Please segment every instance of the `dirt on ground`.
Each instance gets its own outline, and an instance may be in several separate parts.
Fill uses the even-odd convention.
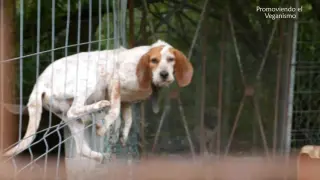
[[[124,163],[113,163],[110,165],[100,167],[90,173],[77,174],[83,179],[92,179],[96,180],[103,179],[109,179],[122,180],[126,179],[147,180],[204,180],[212,179],[229,180],[243,180],[247,179],[254,180],[272,180],[285,179],[290,180],[296,179],[297,171],[297,158],[294,157],[287,159],[279,157],[271,159],[260,157],[227,157],[218,159],[210,157],[199,157],[194,159],[190,158],[154,157],[143,158],[139,163],[134,162],[129,165]],[[59,177],[57,178],[56,158],[52,157],[49,157],[47,162],[46,173],[43,172],[44,161],[37,163],[32,169],[28,168],[21,172],[16,177],[16,179],[66,179],[65,166],[63,162],[59,165]],[[16,172],[12,162],[10,163],[2,163],[0,166],[0,180],[11,179]],[[16,166],[22,167],[31,160],[28,158],[21,158],[15,162]]]

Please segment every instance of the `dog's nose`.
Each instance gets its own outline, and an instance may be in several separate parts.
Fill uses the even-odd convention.
[[[168,75],[169,75],[167,71],[161,71],[160,74],[161,78],[165,80],[166,78],[167,80]]]

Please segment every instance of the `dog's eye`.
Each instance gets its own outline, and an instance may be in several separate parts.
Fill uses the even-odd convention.
[[[166,60],[169,62],[175,61],[174,60],[174,58],[170,57]]]
[[[157,64],[158,62],[159,61],[155,58],[152,58],[151,61],[152,63]]]

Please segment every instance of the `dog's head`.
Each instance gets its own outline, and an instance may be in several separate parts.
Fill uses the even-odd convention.
[[[193,74],[193,68],[190,62],[183,53],[173,47],[164,41],[159,40],[153,44],[148,52],[142,56],[138,64],[137,69],[137,75],[139,83],[141,89],[147,89],[151,88],[151,84],[157,87],[163,87],[169,85],[176,80],[180,87],[185,87],[191,82]]]

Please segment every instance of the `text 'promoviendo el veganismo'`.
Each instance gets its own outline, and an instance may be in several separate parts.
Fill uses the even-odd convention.
[[[297,12],[302,12],[303,8],[302,6],[298,8],[290,7],[285,7],[267,8],[263,8],[259,6],[257,6],[256,9],[257,12],[263,12],[266,18],[273,19],[271,20],[280,19],[296,19],[297,17]]]

